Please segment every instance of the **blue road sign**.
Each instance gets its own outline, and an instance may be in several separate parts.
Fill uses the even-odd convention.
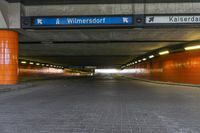
[[[34,20],[34,24],[35,26],[56,25],[129,25],[133,23],[133,18],[130,16],[124,16],[122,17],[73,17],[51,18],[46,17],[36,18]]]
[[[131,15],[123,15],[119,16],[119,15],[117,16],[78,16],[60,17],[23,17],[22,20],[23,18],[22,28],[66,28],[70,27],[74,28],[85,27],[120,27],[120,26],[124,27],[129,26],[133,26],[134,22],[134,17]]]

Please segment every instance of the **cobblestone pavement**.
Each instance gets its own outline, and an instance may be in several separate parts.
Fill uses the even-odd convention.
[[[200,88],[196,88],[177,86],[163,85],[125,79],[104,79],[86,78],[84,79],[77,78],[73,79],[65,79],[36,82],[37,86],[30,88],[14,91],[4,93],[0,93],[0,133],[200,133]]]

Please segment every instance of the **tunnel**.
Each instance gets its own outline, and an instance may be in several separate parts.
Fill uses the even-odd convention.
[[[200,34],[200,1],[194,0],[95,0],[0,0],[0,122],[0,133],[200,133],[200,128]]]

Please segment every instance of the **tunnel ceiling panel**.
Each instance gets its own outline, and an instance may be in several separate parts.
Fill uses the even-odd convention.
[[[167,46],[172,45],[198,40],[200,37],[200,31],[196,28],[179,28],[177,31],[177,28],[161,28],[163,29],[156,28],[148,29],[82,29],[60,30],[19,30],[20,36],[20,58],[32,59],[37,60],[70,66],[77,65],[81,66],[82,65],[108,66],[120,66],[134,58],[156,49]]]
[[[83,29],[61,30],[20,30],[20,42],[27,42],[46,41],[67,42],[100,42],[104,41],[108,42],[113,41],[122,41],[120,42],[127,41],[178,41],[189,41],[198,40],[200,37],[200,30],[198,30],[198,28],[155,28],[150,29],[149,28],[145,29]]]

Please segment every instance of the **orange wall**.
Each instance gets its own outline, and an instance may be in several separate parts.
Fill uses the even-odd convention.
[[[200,84],[200,50],[198,50],[196,51],[183,52],[175,53],[158,57],[155,58],[151,60],[132,66],[136,71],[133,75],[130,76],[134,77],[161,81],[174,82],[183,83]]]
[[[64,74],[62,70],[62,69],[49,68],[45,67],[30,65],[24,65],[20,64],[19,69],[19,75],[20,79],[27,78],[37,78],[44,77],[59,76],[63,76]]]
[[[16,84],[18,81],[18,75],[17,77],[18,71],[17,71],[18,69],[18,33],[13,31],[1,30],[0,31],[0,84]]]

